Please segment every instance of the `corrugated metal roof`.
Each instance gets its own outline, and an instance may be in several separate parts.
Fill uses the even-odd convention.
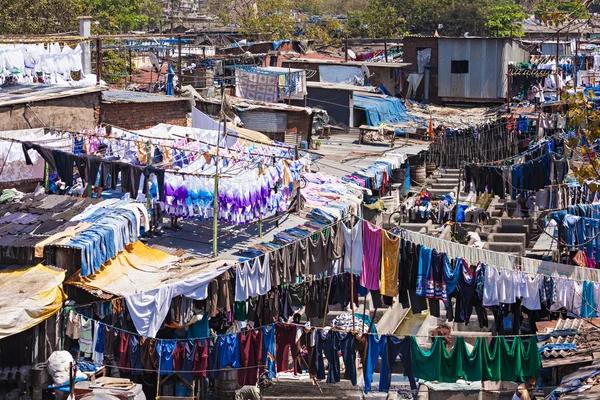
[[[50,100],[98,92],[106,90],[106,86],[95,86],[77,87],[53,85],[35,84],[18,84],[20,85],[7,86],[0,89],[0,107],[5,106],[20,104]]]
[[[302,58],[297,59],[289,60],[283,60],[283,63],[302,64],[300,63],[323,65],[329,65],[352,66],[359,66],[366,65],[370,67],[375,67],[400,68],[412,65],[409,63],[381,62],[354,61],[334,60],[310,59]]]
[[[124,90],[105,90],[102,94],[102,102],[107,103],[147,103],[162,102],[185,101],[189,101],[188,98],[147,93],[139,92],[135,92]]]
[[[307,88],[315,88],[324,89],[339,90],[359,92],[365,92],[376,93],[378,90],[378,88],[373,86],[360,86],[348,84],[341,83],[337,83],[321,82],[307,81]]]

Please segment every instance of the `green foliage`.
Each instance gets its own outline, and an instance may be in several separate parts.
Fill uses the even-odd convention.
[[[110,84],[119,84],[124,82],[124,77],[128,72],[128,62],[126,53],[118,50],[108,50],[102,52],[102,62],[103,60],[102,69],[102,79]]]
[[[516,4],[511,0],[500,0],[497,4],[492,6],[491,8],[485,25],[488,31],[489,36],[496,37],[520,37],[524,35],[524,31],[520,22],[527,18],[527,14],[525,13],[520,5]]]
[[[293,4],[290,0],[261,0],[257,1],[249,0],[212,0],[209,4],[209,9],[219,17],[220,21],[224,24],[228,24],[233,23],[237,24],[241,31],[246,36],[253,36],[258,35],[260,39],[272,40],[289,39],[297,31],[295,22],[290,10],[294,9]]]
[[[157,0],[80,0],[85,14],[92,16],[100,24],[94,24],[92,28],[95,33],[105,34],[126,33],[134,30],[157,26],[156,25],[162,16],[162,4]]]
[[[162,17],[162,6],[159,0],[42,0],[26,1],[0,0],[0,34],[41,34],[78,32],[78,16],[89,15],[100,24],[92,24],[93,33],[111,34],[128,32],[132,30],[143,29],[156,26]]]
[[[549,26],[558,26],[569,22],[576,19],[584,19],[590,17],[585,2],[582,0],[540,0],[537,4],[534,10],[536,17],[540,19]]]
[[[315,40],[316,43],[327,46],[332,45],[340,45],[341,43],[340,33],[342,29],[340,22],[336,19],[331,17],[326,17],[318,22],[310,22],[306,21],[304,25],[303,32],[305,38]]]
[[[405,20],[399,16],[398,11],[390,4],[385,3],[384,0],[370,0],[365,10],[349,12],[346,26],[350,35],[357,36],[375,38],[395,37],[404,31],[405,24]]]
[[[44,0],[26,1],[0,0],[0,34],[42,34],[78,32],[78,24],[77,17],[82,15],[80,5],[78,0]]]

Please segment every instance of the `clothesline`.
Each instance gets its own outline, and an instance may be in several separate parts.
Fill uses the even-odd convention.
[[[497,165],[501,162],[505,162],[516,159],[516,158],[523,157],[530,153],[541,149],[541,146],[545,144],[546,146],[549,142],[546,140],[542,141],[544,142],[540,142],[534,145],[534,147],[530,148],[523,152],[513,156],[509,157],[503,159],[498,161],[484,162],[464,162],[463,166],[473,165],[478,166],[486,166],[498,168],[511,168],[513,165]],[[535,161],[545,156],[547,154],[542,154],[542,155],[534,159],[526,161],[527,162]],[[520,164],[513,164],[518,165]]]
[[[348,330],[330,326],[329,327],[309,326],[301,324],[297,324],[288,322],[275,322],[248,329],[243,329],[237,332],[233,332],[221,334],[216,334],[211,336],[175,339],[153,338],[144,336],[136,332],[134,332],[108,324],[90,317],[80,312],[70,310],[79,316],[92,321],[109,328],[138,337],[152,339],[158,341],[171,341],[182,342],[198,340],[211,339],[235,335],[242,333],[260,330],[278,325],[292,326],[309,331],[332,331],[336,332],[378,336],[389,336],[399,338],[413,337],[416,338],[432,338],[439,337],[439,335],[409,335],[387,334],[382,334],[375,332],[365,332],[359,329],[353,330]],[[529,337],[541,335],[542,334],[520,334],[516,335],[500,335],[505,338]],[[485,339],[491,339],[495,336],[483,335],[481,336],[462,336],[474,339],[480,338]],[[67,312],[64,316],[68,317]]]

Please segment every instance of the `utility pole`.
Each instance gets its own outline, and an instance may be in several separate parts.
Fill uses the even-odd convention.
[[[345,38],[345,62],[349,61],[348,60],[348,36],[346,33]]]
[[[219,189],[218,182],[219,184],[219,164],[220,148],[221,130],[219,129],[218,131],[216,147],[217,150],[215,160],[216,172],[215,170],[214,185],[213,216],[213,257],[216,257],[218,253],[218,215],[219,207],[218,203]],[[224,113],[224,106],[225,100],[224,93],[225,87],[223,82],[221,82],[221,111],[220,113],[223,120],[223,130],[224,136],[226,133],[226,117]]]
[[[102,46],[101,39],[97,37],[96,42],[96,84],[99,86],[102,78]]]
[[[178,72],[177,70],[178,82],[179,96],[181,96],[182,84],[182,53],[181,55],[182,50],[182,46],[181,35],[178,35]]]
[[[385,62],[388,62],[387,45],[387,38],[384,38],[384,50],[385,58]]]
[[[555,82],[557,101],[560,101],[559,80],[560,75],[559,68],[559,57],[560,51],[559,53],[560,41],[560,31],[557,31],[556,44],[556,69]]]

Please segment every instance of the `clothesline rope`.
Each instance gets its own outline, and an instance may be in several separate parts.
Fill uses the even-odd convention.
[[[138,333],[129,331],[97,320],[89,317],[84,314],[71,310],[81,317],[99,324],[111,329],[139,337],[159,341],[171,341],[182,342],[198,340],[211,339],[239,334],[253,331],[262,330],[264,327],[269,328],[278,325],[283,325],[292,326],[309,331],[328,331],[363,335],[386,336],[400,338],[414,337],[415,338],[436,338],[440,335],[410,335],[388,334],[383,334],[375,332],[365,332],[359,329],[354,330],[348,330],[330,326],[323,327],[313,326],[309,326],[287,322],[275,322],[248,329],[244,329],[237,332],[233,332],[204,337],[187,338],[179,339],[167,339],[146,337]],[[522,337],[528,338],[533,336],[544,335],[542,334],[519,334],[515,335],[506,335],[492,336],[488,335],[476,336],[468,336],[468,338],[477,339],[491,339],[495,337],[513,338]]]

